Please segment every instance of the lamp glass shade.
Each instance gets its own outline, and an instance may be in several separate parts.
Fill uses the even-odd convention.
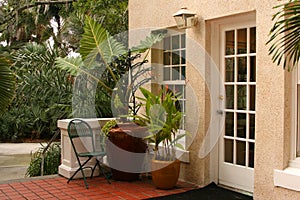
[[[177,25],[177,27],[181,29],[181,28],[185,28],[186,25],[185,20],[183,16],[176,16],[174,17]]]
[[[174,18],[177,24],[177,27],[180,29],[188,28],[192,26],[194,23],[196,13],[191,11],[187,10],[187,8],[181,8],[179,11],[174,14],[173,15]]]

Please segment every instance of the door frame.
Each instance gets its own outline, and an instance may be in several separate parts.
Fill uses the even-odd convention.
[[[256,14],[255,10],[250,12],[218,18],[212,19],[207,20],[206,23],[207,33],[210,33],[207,37],[208,41],[210,41],[210,54],[212,58],[215,63],[219,68],[220,73],[222,76],[224,72],[223,65],[221,58],[221,49],[220,49],[223,45],[221,39],[222,34],[221,32],[224,27],[230,27],[228,26],[237,27],[244,27],[250,25],[256,26]],[[212,153],[210,164],[211,165],[210,169],[213,175],[213,180],[220,184],[219,179],[220,152],[221,151],[220,140],[216,146],[215,149]],[[236,189],[249,192],[253,192],[253,188],[245,188],[241,187]],[[224,132],[224,123],[222,126],[220,123],[219,130]],[[252,184],[254,186],[254,180]],[[220,139],[223,135],[222,133]],[[254,175],[254,168],[253,173]]]

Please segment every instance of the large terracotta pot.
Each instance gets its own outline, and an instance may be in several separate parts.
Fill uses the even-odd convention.
[[[172,189],[177,183],[179,177],[180,169],[180,161],[178,160],[172,161],[168,161],[152,160],[152,173],[151,171],[152,176],[152,180],[155,186],[160,189]]]
[[[129,154],[124,155],[121,151],[114,146],[115,145],[123,150],[130,152],[137,153],[145,153],[147,148],[146,142],[142,139],[146,133],[146,128],[137,126],[137,125],[130,123],[127,124],[123,124],[119,127],[111,129],[109,133],[109,138],[108,138],[110,142],[107,142],[106,148],[109,165],[111,166],[112,176],[113,180],[126,181],[131,181],[139,179],[139,173],[135,173],[124,171],[118,170],[120,166],[122,170],[125,168],[131,169],[137,169],[137,171],[141,169],[144,161],[143,159],[134,157]],[[137,135],[139,137],[133,137]],[[126,133],[130,132],[130,134]]]

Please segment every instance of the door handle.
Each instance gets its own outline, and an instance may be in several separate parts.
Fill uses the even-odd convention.
[[[225,114],[224,113],[224,111],[222,110],[217,110],[217,113],[221,115]]]

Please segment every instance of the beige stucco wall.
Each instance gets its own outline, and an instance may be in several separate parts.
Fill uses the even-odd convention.
[[[263,44],[268,40],[268,34],[272,25],[271,16],[274,11],[268,1],[261,1],[257,10],[257,44],[261,44],[257,46],[257,87],[256,138],[255,172],[254,193],[254,197],[257,199],[300,199],[300,193],[290,190],[282,188],[274,187],[274,183],[273,179],[274,169],[283,169],[287,167],[290,158],[291,146],[290,140],[291,132],[291,85],[292,73],[284,71],[281,67],[275,66],[268,55],[268,46]],[[274,1],[273,5],[275,5],[279,2]]]
[[[217,20],[243,13],[255,13],[257,29],[257,58],[256,123],[255,167],[254,180],[254,199],[300,199],[300,193],[282,188],[274,187],[273,174],[275,169],[284,169],[288,164],[290,157],[290,148],[291,122],[290,118],[291,102],[290,86],[291,80],[291,73],[286,72],[272,63],[271,58],[268,54],[268,48],[265,44],[269,36],[269,31],[272,26],[272,14],[276,11],[271,8],[285,1],[269,0],[193,0],[188,1],[182,0],[129,0],[129,29],[152,28],[157,29],[175,26],[175,22],[171,15],[182,7],[187,7],[191,10],[196,12],[199,19],[198,25],[186,31],[187,36],[193,39],[206,49],[206,51],[214,57],[211,47],[212,42],[210,24]],[[217,163],[216,159],[217,151],[217,147],[205,159],[200,159],[198,155],[200,144],[206,133],[209,121],[209,108],[208,92],[204,80],[200,77],[193,76],[193,68],[187,68],[187,76],[191,84],[196,86],[196,91],[199,104],[198,111],[200,114],[199,126],[196,138],[189,149],[190,153],[190,163],[182,165],[181,178],[202,186],[207,184],[212,181],[217,181]],[[187,123],[192,123],[194,119],[189,119]],[[209,74],[209,68],[204,69]]]

